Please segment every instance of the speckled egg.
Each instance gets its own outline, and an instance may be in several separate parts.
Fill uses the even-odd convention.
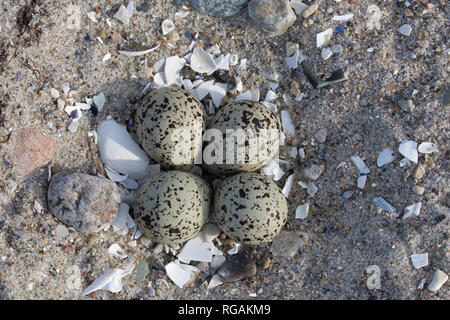
[[[200,231],[207,220],[209,214],[212,195],[211,189],[207,183],[200,178],[187,172],[174,170],[174,171],[163,172],[150,179],[140,187],[137,193],[134,208],[136,220],[143,234],[159,243],[168,244],[180,243],[188,240],[192,238]]]
[[[278,153],[280,141],[280,123],[276,115],[264,105],[260,103],[251,101],[235,101],[228,104],[219,110],[213,118],[208,121],[207,129],[217,129],[222,132],[223,140],[223,154],[222,163],[215,161],[203,166],[209,173],[217,175],[228,175],[244,171],[250,172],[259,169],[264,166]],[[245,158],[240,160],[237,152],[233,152],[234,156],[234,161],[227,161],[226,156],[226,146],[229,139],[236,139],[232,141],[236,146],[236,141],[245,147],[244,152]],[[235,130],[234,132],[239,136],[237,129],[241,129],[245,134],[242,141],[226,134],[229,129]],[[212,149],[211,145],[216,142],[205,144],[204,155],[204,163],[209,154]],[[269,135],[265,135],[266,131]]]
[[[144,150],[149,154],[151,158],[157,162],[165,169],[174,169],[187,171],[192,168],[196,157],[201,151],[202,141],[202,135],[206,127],[205,120],[205,116],[201,105],[195,96],[190,92],[177,87],[163,87],[165,88],[154,89],[144,96],[135,115],[136,130],[139,141]]]
[[[287,202],[285,196],[275,183],[265,176],[255,173],[245,172],[226,178],[217,189],[215,193],[214,202],[214,213],[218,224],[226,233],[229,236],[238,242],[244,244],[258,244],[272,241],[275,236],[279,234],[287,219]]]

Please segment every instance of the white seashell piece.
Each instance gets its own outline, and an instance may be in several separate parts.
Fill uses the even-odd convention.
[[[149,158],[147,155],[131,137],[124,125],[119,124],[113,120],[107,120],[102,122],[98,130],[98,144],[101,160],[108,166],[118,172],[127,175],[133,179],[139,179],[145,176],[146,170],[149,163]]]
[[[417,142],[410,140],[403,140],[400,145],[398,150],[403,156],[412,161],[415,163],[418,163],[418,161]]]
[[[177,261],[173,261],[165,265],[166,274],[180,289],[192,283],[200,272],[199,268],[189,265],[180,263]]]
[[[428,265],[428,253],[423,253],[425,254],[413,254],[410,256],[413,266],[417,269],[424,267]]]
[[[89,286],[82,292],[82,295],[86,295],[97,290],[107,290],[113,293],[121,292],[122,288],[121,278],[131,273],[134,268],[134,267],[128,270],[116,269],[107,269],[105,273],[99,277]]]
[[[308,216],[309,212],[309,203],[304,203],[304,204],[297,207],[296,212],[295,218],[298,219],[304,219]]]
[[[191,67],[195,72],[202,73],[211,74],[215,71],[217,67],[215,62],[213,56],[201,48],[199,47],[195,47],[192,54],[191,59]]]
[[[166,19],[162,22],[161,26],[161,30],[162,28],[163,35],[166,35],[170,33],[175,30],[175,26],[172,20],[168,19]]]
[[[430,291],[437,292],[448,279],[448,275],[442,271],[438,269],[437,269],[430,284],[429,283],[428,290]]]
[[[417,150],[421,153],[428,154],[435,152],[438,152],[438,149],[436,145],[432,143],[428,142],[424,142],[419,145]]]
[[[390,148],[386,148],[382,150],[377,159],[377,166],[380,167],[386,164],[390,163],[395,159],[394,155],[394,151]]]

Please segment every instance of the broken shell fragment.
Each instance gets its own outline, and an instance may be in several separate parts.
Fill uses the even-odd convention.
[[[109,167],[122,174],[128,175],[131,179],[139,179],[145,176],[147,167],[149,163],[149,159],[147,155],[131,137],[131,136],[127,131],[126,126],[119,124],[113,120],[107,120],[102,122],[98,130],[98,145],[101,158],[104,163]]]
[[[165,265],[166,275],[180,288],[186,287],[194,281],[196,277],[200,272],[199,268],[189,265],[180,263],[177,261],[173,261]]]
[[[212,55],[201,48],[199,47],[195,47],[193,51],[192,55],[190,59],[191,63],[191,68],[196,72],[201,73],[205,73],[208,75],[212,74],[217,68],[215,61]]]
[[[351,159],[352,162],[362,175],[363,174],[368,174],[370,173],[370,169],[366,166],[363,160],[358,156],[355,156],[351,157]]]
[[[435,152],[438,152],[438,149],[436,145],[432,143],[428,142],[424,142],[419,145],[417,150],[421,153],[428,154]]]
[[[400,145],[398,150],[403,156],[412,161],[415,163],[418,163],[418,161],[417,142],[410,140],[403,140]]]
[[[448,275],[442,271],[438,269],[437,269],[430,284],[429,283],[428,290],[430,291],[437,292],[448,279]]]
[[[161,26],[161,30],[162,28],[163,35],[166,35],[170,33],[175,30],[175,26],[172,20],[168,19],[166,19],[162,22]]]
[[[386,148],[382,150],[377,159],[377,166],[380,167],[386,164],[390,163],[395,159],[394,155],[394,151],[390,148]]]
[[[371,265],[366,268],[366,273],[371,274],[368,278],[366,282],[366,285],[369,290],[380,289],[381,289],[381,272],[379,266],[375,265]]]
[[[428,265],[428,253],[423,253],[425,254],[414,254],[410,256],[413,266],[417,269],[424,267]]]

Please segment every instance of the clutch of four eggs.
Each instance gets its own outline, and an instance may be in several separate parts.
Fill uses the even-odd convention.
[[[211,205],[218,225],[227,235],[240,243],[255,244],[271,241],[281,230],[287,219],[287,204],[284,195],[275,183],[268,178],[254,172],[267,164],[278,152],[281,127],[277,116],[265,106],[257,102],[249,101],[234,101],[219,109],[216,114],[206,121],[206,116],[200,103],[192,93],[176,87],[166,87],[153,90],[143,97],[135,116],[136,130],[139,141],[144,150],[167,171],[163,172],[144,183],[138,191],[134,208],[136,220],[145,235],[160,243],[181,243],[193,238],[207,222]],[[189,172],[195,164],[201,164],[204,169],[213,176],[224,178],[213,196],[211,188],[207,182]]]

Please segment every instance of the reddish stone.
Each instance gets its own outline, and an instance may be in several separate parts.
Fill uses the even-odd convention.
[[[15,147],[14,152],[15,160],[14,164],[19,173],[26,176],[32,174],[39,168],[50,162],[53,156],[55,143],[51,137],[43,135],[39,130],[32,128],[24,128],[17,136],[15,140]]]

